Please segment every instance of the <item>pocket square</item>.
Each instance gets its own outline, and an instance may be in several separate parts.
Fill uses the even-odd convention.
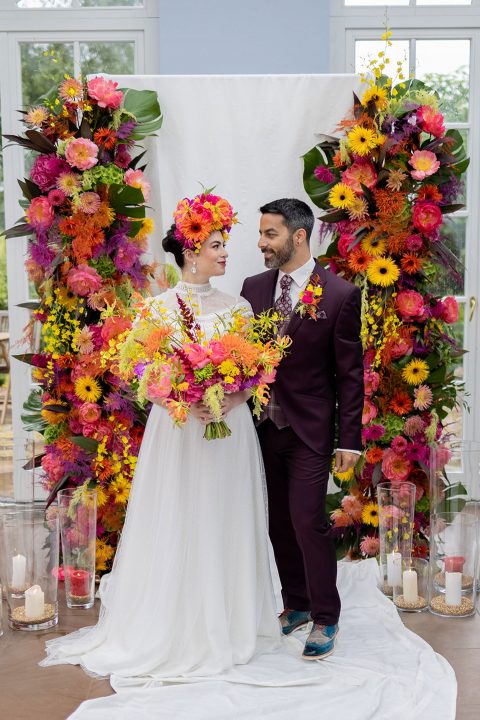
[[[320,310],[317,314],[317,318],[320,319],[327,319],[327,315],[325,311],[324,310]]]

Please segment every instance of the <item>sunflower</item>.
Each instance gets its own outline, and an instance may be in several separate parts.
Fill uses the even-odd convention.
[[[361,126],[357,126],[347,134],[349,146],[352,152],[360,156],[365,156],[378,145],[378,137],[373,130]]]
[[[361,103],[365,108],[368,104],[373,102],[378,110],[382,110],[386,108],[388,102],[387,97],[387,93],[385,89],[376,85],[372,85],[371,87],[367,89],[363,95],[361,101]]]
[[[75,393],[79,399],[85,402],[95,402],[102,396],[102,390],[97,380],[91,376],[85,376],[77,379],[74,387]]]
[[[393,284],[399,277],[399,269],[395,262],[389,257],[379,257],[372,260],[367,269],[367,276],[370,283],[384,287],[387,287]]]
[[[362,515],[362,521],[364,524],[371,525],[374,527],[378,527],[379,522],[378,515],[378,507],[377,503],[371,502],[366,504],[363,508]]]
[[[354,467],[352,467],[345,471],[339,472],[335,470],[334,461],[332,464],[332,472],[335,477],[342,483],[349,483],[355,478],[355,474]]]
[[[410,385],[419,385],[427,379],[429,375],[429,367],[425,360],[419,359],[413,359],[405,366],[402,372],[402,378]]]
[[[355,195],[352,189],[344,183],[337,183],[331,190],[328,198],[331,205],[335,208],[347,209],[351,207],[355,200]]]
[[[372,257],[361,248],[355,248],[350,254],[348,260],[348,264],[353,271],[353,272],[357,273],[365,271],[369,266],[373,259]]]
[[[374,234],[370,233],[363,238],[361,242],[361,246],[364,251],[370,255],[375,257],[383,255],[385,253],[387,246],[385,239]]]

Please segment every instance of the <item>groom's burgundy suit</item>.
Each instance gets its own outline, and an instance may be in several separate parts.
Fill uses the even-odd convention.
[[[334,440],[336,406],[338,406],[338,449],[361,450],[361,420],[363,405],[363,361],[360,337],[360,315],[361,299],[359,289],[316,263],[312,276],[318,274],[323,290],[316,321],[293,311],[284,332],[292,338],[291,348],[279,367],[274,385],[275,402],[280,406],[284,422],[280,429],[269,417],[257,426],[265,465],[269,498],[269,528],[281,581],[285,607],[298,610],[309,610],[317,623],[331,625],[338,622],[340,602],[336,586],[336,558],[328,520],[325,513],[325,499]],[[278,271],[270,270],[245,280],[241,293],[251,304],[255,315],[273,307]]]

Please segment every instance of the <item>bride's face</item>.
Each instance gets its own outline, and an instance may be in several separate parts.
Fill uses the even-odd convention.
[[[197,277],[199,281],[206,280],[210,277],[224,275],[226,267],[226,262],[228,255],[222,235],[219,231],[215,231],[210,236],[203,244],[199,252],[195,257],[197,268]]]

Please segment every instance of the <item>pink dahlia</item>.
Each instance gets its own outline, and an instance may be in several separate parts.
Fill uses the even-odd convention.
[[[391,449],[387,449],[384,453],[382,464],[382,472],[386,478],[392,481],[399,481],[406,480],[410,473],[412,467],[410,461],[403,455],[397,453]]]
[[[87,90],[90,97],[98,102],[98,107],[114,109],[118,109],[122,103],[123,97],[122,91],[115,89],[118,87],[118,83],[101,77],[96,77],[87,82]]]
[[[32,200],[26,213],[27,221],[36,229],[48,229],[53,223],[55,218],[55,214],[50,203],[46,197],[37,197]]]
[[[68,164],[62,159],[53,154],[47,155],[39,155],[35,161],[30,172],[30,177],[40,188],[43,192],[50,190],[55,187],[58,176],[62,173],[69,170]]]
[[[415,234],[406,238],[405,245],[406,249],[412,252],[417,252],[422,249],[423,245],[423,241],[420,235]]]
[[[93,142],[85,138],[78,138],[69,142],[66,148],[65,156],[70,166],[75,167],[81,170],[86,170],[91,168],[98,163],[98,146]]]
[[[434,174],[440,168],[440,163],[437,159],[437,157],[433,152],[426,150],[416,150],[410,158],[408,162],[414,168],[411,172],[412,177],[417,180],[423,180],[427,177]]]
[[[423,432],[425,428],[425,424],[423,420],[420,416],[416,415],[409,418],[405,421],[404,432],[408,437],[412,438],[416,435]]]
[[[442,214],[438,205],[431,202],[418,202],[414,205],[413,212],[413,224],[419,231],[429,234],[436,230],[442,223]]]
[[[80,194],[77,199],[76,203],[76,207],[81,211],[87,214],[93,214],[99,209],[101,202],[101,198],[97,193],[88,191]]]
[[[367,556],[372,557],[378,554],[380,547],[380,543],[379,538],[372,536],[367,535],[363,537],[360,543],[360,550],[362,554]]]
[[[148,201],[151,190],[151,185],[146,179],[142,171],[130,169],[125,172],[124,181],[127,185],[138,188],[142,191],[145,201]],[[208,219],[211,220],[211,212],[206,208],[201,207],[202,214],[209,213]]]
[[[396,300],[396,306],[401,317],[404,321],[409,322],[420,319],[422,318],[425,312],[425,307],[422,295],[416,291],[412,290],[404,290],[399,293]]]
[[[86,296],[93,292],[98,291],[102,285],[102,278],[96,270],[85,264],[82,264],[77,267],[72,268],[69,272],[67,278],[67,285],[71,292],[80,296]]]
[[[437,138],[442,137],[445,133],[444,117],[441,113],[437,112],[431,107],[427,105],[428,106],[423,106],[418,109],[416,114],[417,118],[417,122],[423,131],[429,133]]]

